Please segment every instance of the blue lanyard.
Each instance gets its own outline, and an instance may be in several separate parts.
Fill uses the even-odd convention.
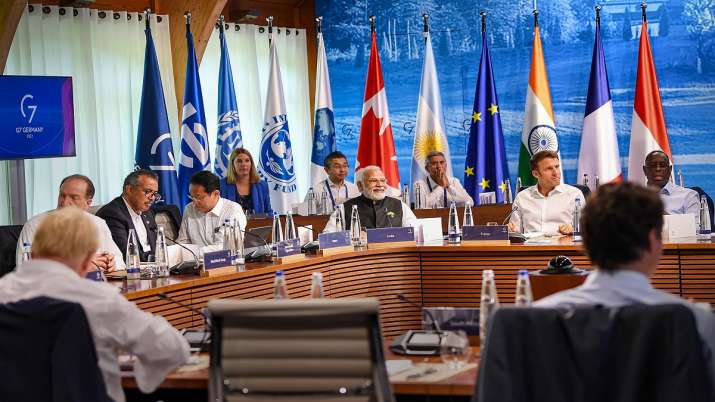
[[[329,184],[327,179],[325,179],[324,182],[327,192],[328,193],[332,203],[333,208],[335,208],[336,204],[336,202],[333,195]],[[348,189],[346,184],[344,184],[346,196],[345,199],[349,198],[348,193]],[[339,194],[339,189],[338,191],[338,196]]]

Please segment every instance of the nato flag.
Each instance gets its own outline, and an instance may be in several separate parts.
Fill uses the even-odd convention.
[[[491,59],[486,39],[483,33],[481,58],[477,80],[476,88],[464,174],[465,189],[474,200],[479,203],[479,194],[495,192],[497,203],[503,203],[507,189],[506,181],[509,177],[499,107],[492,69]]]
[[[172,142],[159,68],[150,28],[145,29],[146,40],[145,61],[141,103],[135,158],[136,167],[154,171],[159,177],[159,192],[167,204],[179,205],[179,197],[177,177]]]

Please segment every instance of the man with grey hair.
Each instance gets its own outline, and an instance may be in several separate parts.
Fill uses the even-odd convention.
[[[417,218],[406,204],[395,198],[386,196],[387,186],[385,175],[379,167],[371,165],[359,170],[355,176],[356,183],[362,194],[345,202],[342,209],[344,214],[345,230],[350,230],[350,219],[353,206],[357,206],[360,222],[363,227],[370,229],[375,228],[416,226]],[[324,232],[333,232],[337,230],[336,219],[339,212],[337,209],[331,216],[325,228]]]
[[[448,208],[453,200],[459,205],[463,205],[468,202],[474,204],[472,197],[466,191],[462,186],[457,178],[448,176],[447,173],[447,163],[444,153],[437,151],[430,151],[426,157],[425,166],[428,176],[414,183],[415,188],[419,187],[422,200],[427,208]]]
[[[60,184],[56,210],[44,212],[33,217],[24,224],[17,243],[16,252],[16,266],[21,265],[25,242],[32,248],[34,241],[35,232],[47,215],[53,211],[63,208],[73,206],[81,209],[94,225],[98,233],[99,247],[92,260],[92,264],[98,269],[108,272],[116,270],[123,270],[125,266],[123,256],[124,252],[119,250],[113,240],[111,233],[104,220],[88,212],[95,194],[95,188],[93,182],[86,176],[79,174],[74,174],[64,178]]]
[[[102,207],[96,214],[105,220],[112,234],[114,241],[122,252],[126,254],[128,239],[128,233],[130,229],[134,229],[139,245],[140,257],[142,261],[147,261],[149,256],[154,253],[157,226],[154,213],[151,209],[152,204],[161,199],[158,189],[158,176],[150,170],[140,169],[130,173],[124,180],[123,191],[121,195]]]

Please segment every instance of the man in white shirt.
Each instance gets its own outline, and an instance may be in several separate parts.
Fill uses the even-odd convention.
[[[123,255],[114,242],[110,231],[105,221],[86,211],[91,207],[95,192],[95,188],[92,182],[87,176],[76,174],[64,178],[60,184],[57,205],[57,209],[71,206],[75,206],[86,212],[87,216],[96,227],[99,237],[99,250],[92,260],[94,266],[106,272],[125,269]],[[32,247],[36,230],[50,211],[36,215],[28,220],[23,227],[18,240],[16,251],[16,265],[21,265],[24,248],[26,242]]]
[[[220,178],[209,171],[201,171],[196,173],[190,178],[189,193],[192,202],[187,205],[184,212],[177,242],[197,245],[204,251],[215,251],[223,248],[223,233],[221,229],[225,219],[235,219],[241,229],[245,230],[247,222],[246,217],[241,206],[237,203],[220,197]]]
[[[350,230],[353,206],[357,207],[361,225],[368,229],[375,228],[416,226],[418,221],[411,209],[407,205],[396,198],[386,196],[387,188],[385,175],[379,167],[370,165],[356,172],[356,182],[362,194],[343,203],[343,214],[344,230]],[[338,230],[336,220],[339,212],[337,209],[331,216],[325,227],[324,232],[333,232]]]
[[[415,188],[419,187],[422,200],[424,200],[427,208],[448,208],[453,200],[456,204],[461,206],[468,202],[474,204],[472,197],[465,190],[458,179],[447,175],[447,165],[444,153],[437,151],[430,151],[426,157],[425,168],[429,175],[424,180],[420,180],[414,183]]]
[[[690,303],[672,294],[653,288],[649,280],[656,271],[662,252],[663,203],[653,190],[631,183],[611,183],[601,186],[589,200],[589,204],[584,207],[581,223],[584,247],[596,270],[589,275],[585,283],[577,288],[560,292],[537,301],[535,305],[539,307],[555,307],[579,305],[602,305],[613,307],[634,304],[683,304],[692,310],[700,336],[707,351],[711,375],[715,375],[713,356],[715,349],[715,316],[708,305]]]
[[[75,207],[66,207],[49,213],[37,229],[32,250],[33,259],[22,264],[19,269],[0,279],[0,303],[9,303],[44,296],[80,304],[85,311],[93,336],[98,359],[109,397],[118,402],[123,402],[125,398],[121,385],[121,374],[116,350],[122,350],[136,357],[133,370],[139,390],[148,393],[154,391],[169,372],[186,362],[189,356],[189,344],[164,318],[142,311],[120,294],[117,288],[106,283],[93,281],[84,278],[88,271],[95,269],[92,262],[98,246],[97,231],[86,213]]]
[[[314,184],[313,188],[318,202],[322,202],[323,198],[323,194],[325,194],[327,203],[327,211],[334,211],[335,207],[349,199],[356,197],[360,195],[360,191],[356,185],[346,180],[345,179],[349,170],[349,166],[346,155],[339,151],[333,151],[326,156],[324,160],[324,168],[329,178]],[[307,196],[303,203],[307,201]]]
[[[584,206],[584,198],[582,193],[578,188],[561,183],[561,172],[560,161],[557,153],[552,151],[540,151],[533,155],[530,161],[531,174],[537,179],[537,184],[518,193],[513,203],[513,211],[510,216],[509,231],[529,233],[539,232],[551,235],[557,234],[568,235],[573,233],[572,220],[574,208],[577,198]]]
[[[699,219],[700,203],[699,198],[699,194],[694,190],[682,187],[671,182],[672,167],[668,157],[663,151],[656,150],[651,152],[647,155],[644,163],[643,170],[647,180],[647,186],[652,187],[658,191],[664,204],[664,212],[667,214],[691,214],[697,219]]]

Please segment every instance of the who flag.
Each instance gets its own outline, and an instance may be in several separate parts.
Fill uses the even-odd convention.
[[[646,181],[642,168],[646,155],[655,150],[661,150],[669,157],[672,163],[672,158],[659,89],[656,71],[648,35],[647,21],[643,21],[641,29],[636,84],[629,151],[628,170],[628,180],[645,185]]]
[[[233,150],[243,146],[238,109],[232,72],[223,24],[219,24],[220,28],[219,34],[221,49],[219,75],[218,102],[218,120],[217,139],[214,164],[214,172],[221,178],[226,178],[229,167],[229,156]]]
[[[509,190],[506,181],[509,177],[500,113],[490,54],[487,43],[486,35],[482,35],[482,51],[476,87],[464,173],[465,190],[476,202],[480,203],[479,194],[495,192],[497,203],[503,203]]]
[[[580,184],[584,184],[585,175],[591,178],[598,177],[601,183],[622,180],[621,168],[610,89],[600,31],[600,24],[597,23],[590,76],[579,156],[577,180]]]
[[[535,25],[534,32],[532,54],[529,81],[527,92],[525,108],[525,117],[522,135],[518,167],[518,175],[521,179],[523,187],[536,184],[536,180],[531,173],[530,164],[531,155],[543,150],[549,150],[558,152],[559,148],[551,99],[540,34],[539,26]]]
[[[181,199],[181,210],[190,202],[188,193],[190,179],[193,174],[199,171],[210,169],[210,160],[208,138],[206,127],[206,121],[201,88],[190,25],[186,23],[186,36],[188,48],[181,132],[182,136],[181,149],[181,156],[179,164],[179,187]]]
[[[446,170],[448,176],[452,176],[452,170],[449,146],[445,130],[445,126],[441,100],[440,90],[430,34],[425,32],[425,51],[419,97],[418,101],[417,118],[412,158],[411,173],[411,185],[426,177],[425,164],[427,154],[432,151],[439,151],[444,153],[447,165]]]
[[[268,183],[271,206],[276,213],[283,214],[291,210],[293,204],[299,202],[294,167],[294,163],[280,69],[275,40],[272,40],[270,45],[269,66],[269,76],[262,134],[260,146],[259,166],[261,174]]]
[[[319,182],[327,179],[327,174],[324,169],[324,160],[327,155],[337,149],[336,142],[334,121],[333,106],[326,54],[322,33],[318,32],[318,47],[316,76],[315,109],[313,135],[313,143],[311,157],[311,181],[314,187]]]
[[[180,201],[172,140],[159,68],[154,44],[150,28],[145,28],[146,41],[144,73],[136,149],[135,156],[135,164],[137,168],[147,169],[155,172],[159,178],[159,192],[167,204],[179,205]]]

